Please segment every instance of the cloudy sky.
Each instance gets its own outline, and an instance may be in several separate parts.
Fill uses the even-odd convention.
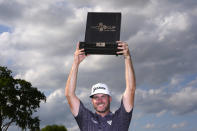
[[[135,101],[135,106],[129,131],[197,131],[196,121],[197,115],[197,63],[196,59],[197,55],[197,0],[104,0],[41,0],[37,1],[33,0],[0,0],[0,66],[6,66],[12,70],[15,78],[22,78],[30,82],[47,96],[47,102],[41,104],[41,107],[35,115],[39,115],[41,122],[41,127],[53,124],[60,124],[64,125],[71,131],[78,131],[79,129],[69,109],[64,94],[65,85],[73,60],[73,54],[75,50],[77,42],[84,40],[87,12],[122,12],[121,36],[121,40],[127,42],[131,51],[133,61],[137,80],[137,87]],[[88,96],[92,85],[99,82],[104,82],[109,86],[112,92],[112,100],[111,110],[114,111],[119,107],[121,96],[125,88],[124,69],[124,58],[120,56],[112,56],[95,55],[87,57],[80,66],[76,93],[85,105],[92,110],[93,110]],[[8,131],[17,131],[21,130],[13,125]]]

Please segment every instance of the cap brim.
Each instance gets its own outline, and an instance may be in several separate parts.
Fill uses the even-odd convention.
[[[99,94],[104,94],[110,96],[112,95],[105,93],[96,93]],[[95,94],[88,96],[91,98],[93,98],[94,95],[97,95]]]

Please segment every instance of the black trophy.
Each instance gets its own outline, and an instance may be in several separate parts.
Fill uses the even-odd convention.
[[[88,54],[94,54],[113,55],[117,55],[116,52],[120,50],[118,48],[117,50],[118,44],[117,45],[116,41],[120,40],[120,35],[121,17],[121,13],[101,12],[88,12],[86,26],[85,40],[84,42],[80,42],[80,46],[79,47],[80,49],[84,48],[86,56]]]

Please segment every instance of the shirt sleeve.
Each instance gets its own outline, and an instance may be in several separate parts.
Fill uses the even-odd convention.
[[[123,100],[121,100],[121,105],[119,109],[115,112],[115,114],[119,120],[119,125],[121,129],[121,131],[126,131],[130,128],[129,127],[131,121],[133,109],[133,107],[130,112],[127,112],[125,109],[124,105],[123,104]]]
[[[88,118],[90,111],[86,108],[85,107],[81,101],[80,100],[80,104],[79,111],[76,117],[74,117],[80,129],[80,130],[84,130],[84,128],[86,127],[85,123],[86,125],[86,121]]]

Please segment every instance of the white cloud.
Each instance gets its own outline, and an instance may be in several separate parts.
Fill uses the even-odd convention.
[[[149,129],[155,128],[155,124],[151,123],[147,123],[144,128]]]
[[[80,67],[83,71],[84,70],[90,71],[90,69],[95,69],[92,71],[98,71],[105,68],[107,64],[106,63],[110,62],[112,58],[111,56],[107,56],[103,57],[102,55],[98,56],[100,55],[95,55],[91,56],[88,56],[84,62],[82,63],[81,63]]]
[[[64,101],[66,101],[64,93],[64,89],[58,89],[56,90],[47,97],[47,102],[50,103],[56,104],[61,103],[65,103],[63,104],[67,103]]]
[[[185,79],[181,77],[183,76],[175,76],[173,77],[172,78],[170,84],[170,86],[175,87],[175,86],[180,84],[180,83]]]
[[[158,17],[157,17],[155,21],[158,26],[159,40],[161,40],[165,39],[166,36],[171,34],[172,32],[177,31],[184,31],[188,29],[189,24],[187,14],[183,13],[182,14],[180,13],[173,13],[175,14],[171,14],[168,16],[162,17],[164,16]]]
[[[197,77],[186,85],[189,87],[197,87]]]
[[[176,93],[168,99],[168,103],[171,107],[173,109],[173,113],[177,114],[178,113],[182,113],[180,114],[195,112],[197,111],[196,109],[197,105],[197,89],[195,88],[189,87],[185,87],[187,88],[184,88],[180,91]]]
[[[144,117],[146,115],[142,112],[136,113],[137,112],[133,113],[133,119],[139,119]]]
[[[162,110],[162,111],[156,114],[156,117],[160,117],[164,115],[167,111],[166,110]]]
[[[66,125],[66,127],[70,127],[71,123],[66,122],[70,119],[70,121],[73,121],[72,115],[68,106],[65,95],[64,94],[64,88],[61,89],[58,89],[51,93],[47,98],[47,99],[46,103],[42,103],[38,113],[41,121],[41,126],[48,125],[57,124],[62,125]]]
[[[182,128],[186,126],[188,124],[186,122],[182,122],[177,124],[172,124],[171,128],[175,129],[180,128]]]
[[[188,27],[188,18],[186,13],[182,13],[182,14],[178,12],[174,12],[176,13],[170,14],[170,15],[163,18],[160,18],[160,17],[156,19],[155,23],[156,21],[156,23],[159,27],[160,28],[165,29],[165,28],[169,30],[178,30],[182,31],[187,29]]]

